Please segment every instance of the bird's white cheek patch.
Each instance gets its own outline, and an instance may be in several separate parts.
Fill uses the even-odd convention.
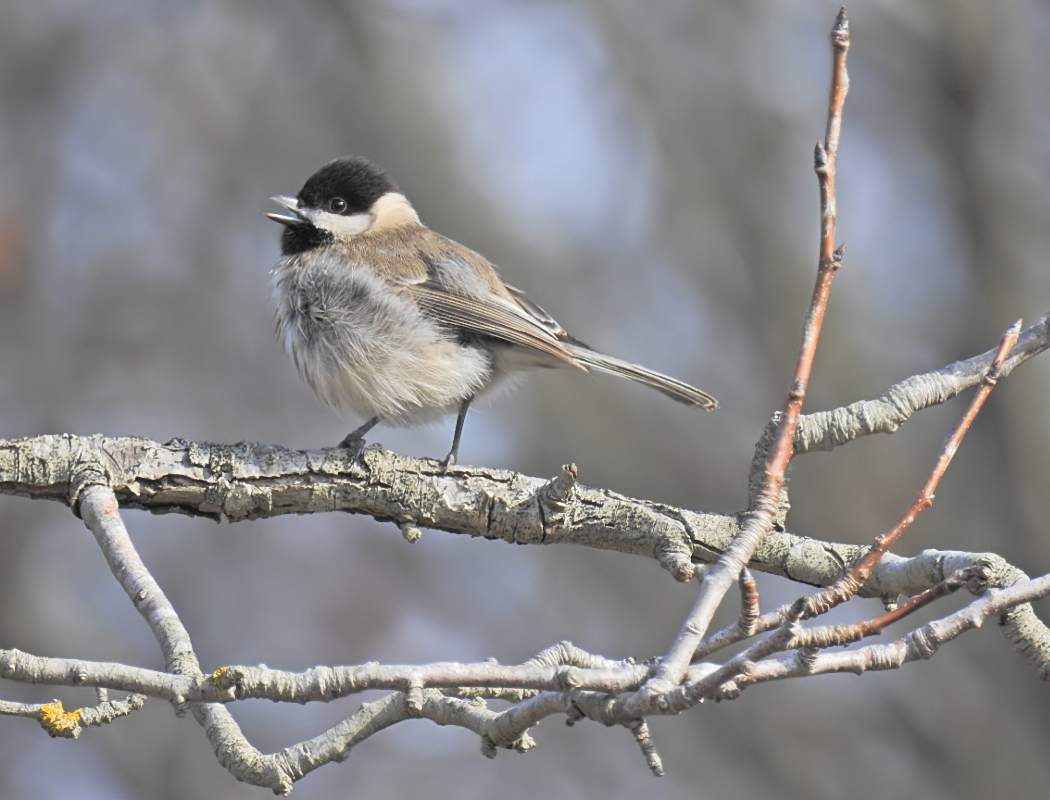
[[[316,211],[311,216],[311,220],[316,227],[329,232],[338,238],[344,238],[360,234],[367,230],[372,224],[374,220],[373,216],[367,212],[351,215],[340,215],[322,211]]]
[[[382,196],[373,204],[371,211],[375,221],[373,227],[379,229],[394,227],[409,224],[418,224],[420,220],[415,210],[405,196],[398,192],[388,192]]]

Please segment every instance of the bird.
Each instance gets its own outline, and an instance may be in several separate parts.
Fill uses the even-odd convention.
[[[360,456],[367,432],[380,423],[411,427],[457,414],[452,447],[441,464],[446,470],[456,463],[467,412],[476,398],[491,394],[527,369],[561,367],[609,373],[644,384],[684,404],[708,410],[719,406],[712,396],[682,381],[597,351],[575,337],[517,287],[503,279],[485,256],[424,226],[412,204],[382,169],[364,157],[348,156],[331,161],[310,175],[296,196],[279,195],[271,198],[283,210],[266,215],[283,226],[280,259],[271,271],[277,333],[304,381],[330,406],[350,409],[366,421],[338,444]]]

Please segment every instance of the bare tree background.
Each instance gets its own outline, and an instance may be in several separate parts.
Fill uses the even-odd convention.
[[[325,158],[357,151],[388,166],[432,226],[479,249],[585,339],[711,389],[727,410],[702,418],[616,382],[544,374],[471,420],[462,460],[546,476],[575,460],[586,483],[695,509],[732,511],[744,506],[751,445],[783,394],[811,279],[817,215],[808,156],[824,122],[829,4],[726,4],[402,2],[365,4],[4,3],[0,15],[0,436],[63,431],[323,446],[338,440],[346,427],[300,385],[271,335],[266,272],[277,253],[265,197],[293,190]],[[840,239],[850,242],[849,267],[839,276],[807,409],[814,410],[877,394],[896,380],[987,349],[1012,319],[1046,311],[1050,13],[1037,3],[928,3],[855,5],[849,131],[840,152]],[[653,724],[669,776],[654,783],[629,739],[592,726],[543,725],[540,747],[525,757],[480,758],[472,735],[413,722],[365,744],[346,765],[317,772],[296,787],[296,797],[524,794],[682,797],[752,795],[853,796],[1038,796],[1046,784],[1047,689],[992,630],[953,642],[951,655],[892,674],[832,677],[746,693],[741,700]],[[370,660],[403,663],[493,657],[510,664],[563,637],[610,658],[661,651],[695,596],[650,562],[571,548],[511,548],[432,533],[410,548],[392,527],[334,515],[232,525],[128,514],[137,546],[183,616],[205,665],[264,662],[287,669]],[[0,642],[32,652],[154,664],[156,649],[85,533],[63,509],[4,498],[0,502]],[[938,492],[938,502],[897,551],[932,547],[995,551],[1034,574],[1047,571],[1045,470],[1048,367],[1037,359],[998,388]],[[198,729],[159,704],[76,742],[53,742],[18,720],[0,720],[0,796],[39,798],[77,787],[78,796],[228,797],[252,795],[215,764]],[[961,406],[950,404],[914,419],[904,436],[875,438],[797,464],[791,530],[828,540],[867,543],[908,505]],[[346,709],[252,704],[236,710],[248,733],[265,750],[300,739],[341,718]],[[449,431],[381,432],[382,443],[400,452],[439,455]],[[766,599],[792,599],[788,585],[759,576]]]

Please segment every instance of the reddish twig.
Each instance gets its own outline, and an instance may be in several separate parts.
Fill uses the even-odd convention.
[[[833,68],[826,141],[816,146],[815,166],[820,192],[821,216],[821,238],[817,280],[805,320],[799,354],[776,439],[765,466],[763,479],[737,534],[715,565],[703,578],[701,590],[692,610],[668,653],[661,661],[654,676],[628,705],[640,715],[653,708],[655,697],[671,690],[682,681],[692,657],[725,594],[774,525],[788,465],[793,454],[795,433],[810,377],[833,278],[841,262],[842,248],[836,249],[834,244],[836,216],[835,171],[843,107],[849,84],[846,68],[846,56],[849,46],[849,26],[844,6],[839,12],[832,32]]]
[[[862,586],[879,560],[924,511],[933,505],[934,492],[973,421],[998,380],[1003,362],[1020,334],[1021,320],[1017,320],[1004,334],[995,357],[983,376],[981,384],[970,405],[956,429],[948,437],[929,477],[916,499],[891,530],[879,536],[872,547],[849,572],[832,585],[808,598],[803,618],[808,619],[824,613],[837,605],[850,599]]]
[[[946,617],[932,621],[891,642],[874,644],[839,652],[820,652],[803,662],[798,652],[756,662],[746,673],[719,687],[713,696],[719,699],[734,699],[745,687],[761,682],[839,672],[849,672],[859,675],[870,670],[896,669],[909,662],[931,658],[943,644],[981,625],[988,619],[1003,615],[1013,608],[1050,594],[1050,574],[1024,581],[1003,589],[992,588],[963,608]],[[693,668],[699,676],[707,674],[702,664]]]
[[[940,598],[951,594],[963,587],[976,575],[977,569],[967,569],[954,574],[943,581],[910,599],[875,619],[854,624],[825,626],[799,631],[790,646],[797,648],[823,648],[847,645],[861,640],[867,637],[881,634],[886,627],[900,620]]]
[[[752,636],[755,632],[757,623],[760,615],[759,596],[756,583],[749,570],[745,567],[741,572],[739,580],[741,595],[741,613],[737,625],[743,636]]]

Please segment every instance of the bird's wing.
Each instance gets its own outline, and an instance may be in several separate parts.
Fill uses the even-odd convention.
[[[407,291],[420,307],[445,323],[454,325],[507,342],[539,351],[586,371],[586,367],[576,361],[569,349],[540,321],[495,295],[470,296],[456,292],[452,292],[430,281],[406,285]]]
[[[503,286],[507,289],[515,303],[534,320],[541,325],[560,341],[579,346],[588,347],[584,343],[572,336],[547,312],[524,294],[522,290],[507,281],[503,281]]]
[[[577,361],[569,350],[569,344],[574,343],[552,319],[535,304],[523,304],[519,299],[520,291],[507,287],[490,263],[482,256],[462,245],[420,226],[403,226],[373,238],[372,246],[364,260],[370,263],[380,258],[385,259],[381,273],[394,282],[423,310],[440,322],[547,354],[560,361],[586,371],[588,367]]]

